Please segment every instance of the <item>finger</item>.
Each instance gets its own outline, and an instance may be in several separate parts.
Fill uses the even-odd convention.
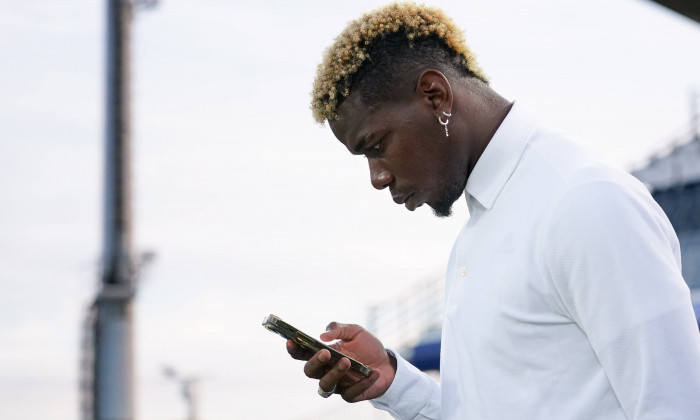
[[[325,349],[322,349],[310,358],[308,360],[304,367],[304,372],[307,377],[317,379],[322,377],[326,373],[327,367],[331,360],[331,356],[329,351]]]
[[[364,393],[379,379],[380,375],[378,371],[374,370],[370,375],[351,385],[344,389],[341,395],[344,400],[348,402],[355,402],[360,401],[359,397]]]
[[[325,332],[319,337],[326,342],[338,339],[343,340],[351,340],[358,334],[364,330],[361,326],[353,324],[344,324],[335,322],[331,322],[327,327]]]
[[[320,379],[319,383],[319,387],[326,392],[330,392],[335,389],[337,384],[340,380],[343,377],[350,367],[350,361],[346,358],[342,358]]]
[[[310,359],[313,355],[313,353],[308,351],[297,345],[291,339],[286,341],[286,348],[291,357],[298,360],[306,360]]]

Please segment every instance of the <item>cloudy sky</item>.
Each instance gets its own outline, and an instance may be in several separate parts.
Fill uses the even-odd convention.
[[[272,312],[312,333],[320,333],[330,320],[365,323],[369,306],[386,301],[417,282],[440,280],[453,239],[468,214],[461,200],[452,219],[438,220],[424,207],[411,214],[391,201],[388,192],[372,190],[364,159],[350,156],[325,128],[313,123],[308,106],[310,86],[323,50],[350,20],[384,1],[306,1],[162,0],[158,8],[138,12],[133,25],[134,243],[136,252],[153,251],[158,257],[143,277],[136,302],[136,401],[139,420],[184,419],[185,410],[176,385],[161,374],[166,364],[199,379],[201,419],[356,418],[368,405],[345,406],[339,399],[323,400],[316,395],[316,384],[303,376],[300,363],[287,359],[283,341],[259,327],[263,317]],[[101,239],[104,108],[105,1],[0,0],[0,365],[0,419],[77,419],[80,322],[97,286]],[[518,1],[430,1],[446,10],[458,22],[498,93],[529,106],[545,123],[601,150],[628,170],[675,139],[690,118],[690,92],[700,89],[700,25],[644,0]]]

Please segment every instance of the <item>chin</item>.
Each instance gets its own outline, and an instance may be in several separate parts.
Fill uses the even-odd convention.
[[[430,204],[428,205],[432,208],[434,215],[440,218],[444,218],[449,217],[452,215],[452,206],[453,202],[448,205],[442,205],[438,204],[434,205]]]
[[[447,191],[447,193],[443,195],[439,201],[427,204],[432,208],[434,215],[441,218],[450,217],[452,214],[452,207],[455,202],[462,196],[463,190],[462,188],[454,188]]]
[[[446,184],[442,192],[442,195],[434,202],[427,203],[432,209],[435,216],[442,218],[450,217],[452,214],[452,205],[461,197],[464,192],[464,186],[456,182]]]

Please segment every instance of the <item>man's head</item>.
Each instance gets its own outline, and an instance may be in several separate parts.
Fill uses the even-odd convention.
[[[486,87],[486,80],[463,40],[461,32],[441,10],[410,4],[393,4],[369,13],[350,23],[326,52],[314,83],[312,106],[315,119],[320,123],[328,121],[334,134],[352,153],[367,155],[373,187],[380,189],[389,187],[395,201],[412,210],[427,202],[438,216],[449,216],[452,205],[462,193],[469,170],[475,162],[464,121],[448,126],[454,134],[450,137],[438,120],[444,121],[451,112],[461,113],[466,103],[454,95],[474,83]]]
[[[312,111],[317,122],[332,121],[338,118],[337,107],[352,93],[358,92],[369,106],[381,100],[393,99],[399,89],[412,89],[421,73],[428,68],[436,69],[449,77],[471,76],[487,82],[486,77],[478,66],[474,56],[465,43],[461,31],[441,10],[411,3],[395,3],[365,14],[360,18],[351,22],[326,51],[317,71],[312,93]]]

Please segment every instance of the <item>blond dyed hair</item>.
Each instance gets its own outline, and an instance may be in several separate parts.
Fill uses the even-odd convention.
[[[341,102],[350,95],[358,72],[365,71],[366,67],[376,65],[373,61],[374,53],[371,49],[384,38],[399,36],[412,50],[416,44],[428,38],[438,38],[442,48],[451,56],[450,62],[465,74],[487,82],[488,79],[477,64],[475,57],[464,41],[463,33],[442,10],[413,3],[394,3],[364,14],[360,18],[350,22],[345,29],[326,50],[322,60],[317,69],[317,74],[313,84],[311,109],[315,120],[322,125],[325,120],[333,121],[338,118],[337,109]]]

